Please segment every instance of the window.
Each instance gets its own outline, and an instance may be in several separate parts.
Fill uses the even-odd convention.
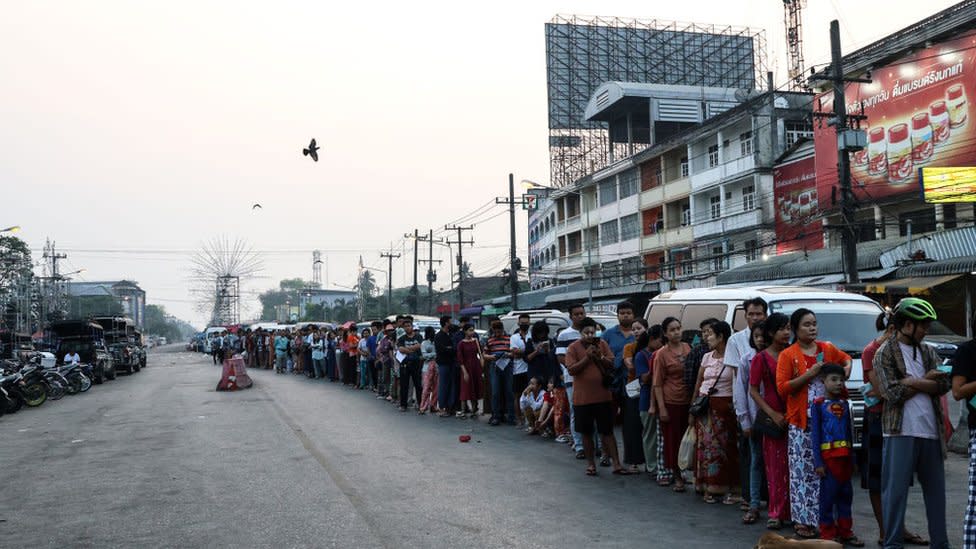
[[[813,134],[813,128],[811,123],[806,121],[789,121],[785,123],[786,143],[786,148],[790,147],[802,138],[812,138]]]
[[[739,135],[740,145],[740,152],[742,157],[752,156],[753,152],[753,147],[752,132],[748,131],[743,133]]]
[[[639,213],[635,213],[630,215],[625,216],[620,219],[620,240],[624,241],[639,237],[640,230]]]
[[[758,242],[755,240],[748,240],[745,244],[745,256],[747,262],[752,262],[757,260],[759,256]]]
[[[712,145],[708,147],[708,162],[709,168],[713,168],[719,165],[718,145]]]
[[[639,174],[636,168],[623,172],[619,177],[619,200],[637,194],[639,187]]]
[[[682,324],[682,339],[687,342],[694,340],[696,336],[700,338],[700,331],[699,326],[705,319],[714,318],[725,321],[729,306],[722,304],[689,304],[684,307],[683,314],[679,317]]]
[[[689,165],[687,156],[680,159],[680,174],[682,178],[688,177],[689,173]]]
[[[619,233],[618,222],[616,219],[611,221],[600,224],[600,244],[605,245],[617,243],[619,240]]]
[[[691,216],[690,203],[685,203],[681,205],[681,227],[688,226],[691,224]]]
[[[754,185],[749,185],[742,188],[742,197],[743,211],[750,211],[755,209],[755,189]]]
[[[725,252],[723,246],[713,246],[711,250],[712,252],[712,271],[720,271],[724,269],[725,258],[724,256]]]
[[[617,195],[616,182],[614,178],[609,179],[611,180],[604,181],[599,184],[599,205],[601,206],[615,202],[617,199]]]
[[[709,197],[710,215],[710,219],[713,220],[719,219],[721,216],[721,197],[717,195]]]
[[[593,249],[598,247],[599,233],[599,226],[589,227],[585,232],[585,236],[584,249]]]

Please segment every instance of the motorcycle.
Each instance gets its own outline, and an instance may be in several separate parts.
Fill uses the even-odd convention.
[[[5,386],[8,394],[13,396],[29,407],[34,407],[39,406],[47,400],[50,386],[46,380],[44,371],[38,366],[32,365],[28,365],[15,374],[21,376],[17,383],[13,383]]]

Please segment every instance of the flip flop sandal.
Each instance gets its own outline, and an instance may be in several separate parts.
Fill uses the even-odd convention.
[[[848,545],[852,547],[864,547],[865,543],[856,536],[852,536],[847,538],[840,538],[841,544]]]
[[[600,461],[600,466],[605,467],[609,467],[611,464],[609,457],[603,457]]]
[[[778,530],[782,528],[783,524],[779,519],[769,519],[766,523],[766,527],[770,530]]]
[[[758,517],[758,511],[754,510],[750,510],[746,512],[742,519],[743,524],[753,524],[757,521]]]
[[[673,492],[678,493],[683,493],[687,490],[684,484],[679,484],[677,483],[671,488]]]
[[[703,498],[704,503],[709,504],[715,504],[719,503],[719,498],[716,497],[711,494],[705,494]]]
[[[630,471],[626,469],[616,469],[611,472],[615,475],[626,476],[634,474]]]
[[[804,525],[795,525],[794,530],[795,534],[800,537],[806,539],[811,539],[817,537],[816,532],[809,527]]]
[[[723,505],[734,505],[740,502],[739,498],[730,494],[724,497],[722,501]]]
[[[588,476],[597,476],[597,471],[596,467],[591,465],[586,468],[585,474]]]
[[[913,533],[909,534],[907,533],[903,535],[903,542],[908,545],[912,545],[927,546],[930,544],[929,540],[922,537],[918,534]],[[881,540],[883,545],[883,540]]]

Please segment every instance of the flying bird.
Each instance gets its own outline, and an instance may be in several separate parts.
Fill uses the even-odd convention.
[[[262,205],[258,203],[256,203],[252,206],[252,210],[259,209],[263,209]]]
[[[316,144],[316,139],[312,138],[308,148],[303,149],[303,155],[307,156],[311,156],[311,157],[316,163],[318,160],[318,156],[317,152],[319,148]]]

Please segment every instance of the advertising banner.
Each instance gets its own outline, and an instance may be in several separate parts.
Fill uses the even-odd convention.
[[[801,159],[779,164],[773,170],[775,213],[776,254],[780,254],[794,251],[818,249],[823,248],[823,224],[818,196],[816,163],[813,155]]]
[[[867,148],[851,155],[852,185],[855,197],[868,203],[903,193],[918,193],[920,167],[976,166],[976,123],[971,121],[975,114],[970,99],[976,96],[976,33],[970,32],[958,38],[929,47],[870,72],[871,83],[849,83],[845,91],[848,115],[866,115],[860,126],[867,132]],[[821,197],[840,196],[837,172],[837,138],[835,129],[823,118],[814,121],[818,192]],[[832,112],[833,92],[819,96],[814,103],[814,111]],[[822,204],[828,210],[836,204]]]
[[[928,203],[943,203],[976,202],[976,167],[955,167],[947,168],[927,167],[920,169],[920,177],[924,201]]]

